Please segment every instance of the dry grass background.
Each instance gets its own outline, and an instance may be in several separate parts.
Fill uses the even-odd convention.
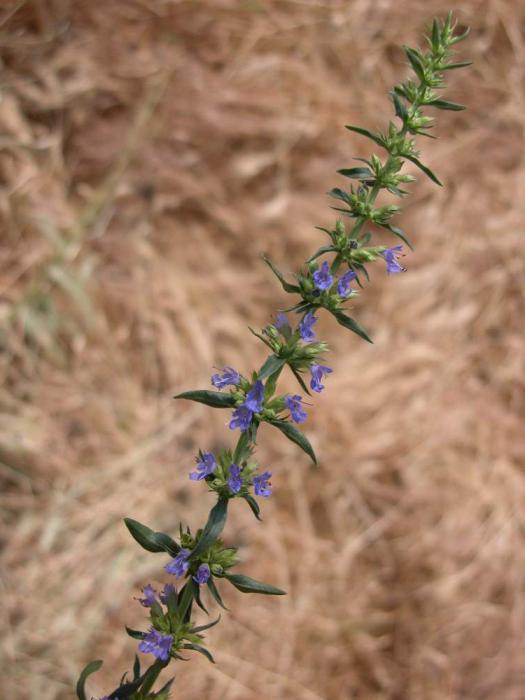
[[[223,412],[172,402],[174,391],[208,385],[211,366],[227,363],[247,372],[263,352],[245,326],[265,323],[285,299],[258,256],[268,251],[283,268],[293,270],[321,239],[313,227],[334,222],[324,191],[340,183],[334,169],[350,165],[352,155],[369,155],[369,143],[342,129],[348,122],[380,127],[391,114],[385,90],[406,74],[400,43],[416,44],[427,20],[451,7],[442,0],[195,0],[3,0],[0,12],[1,97],[0,110],[0,370],[3,386],[0,408],[0,459],[2,530],[0,697],[8,699],[66,700],[82,664],[97,656],[107,661],[89,689],[101,696],[131,664],[135,643],[123,634],[123,624],[140,625],[143,612],[132,598],[146,581],[162,581],[164,560],[138,550],[121,525],[125,514],[174,533],[180,519],[196,527],[213,501],[186,478],[197,446],[213,449],[229,439]],[[401,221],[418,246],[404,276],[388,278],[379,264],[354,313],[376,339],[371,347],[327,321],[320,330],[333,347],[328,391],[316,401],[306,429],[322,460],[316,473],[292,445],[262,430],[259,461],[273,470],[275,498],[264,504],[265,523],[257,524],[242,503],[233,509],[226,538],[240,548],[247,572],[288,589],[286,599],[253,599],[225,590],[231,613],[207,636],[218,666],[199,659],[176,666],[175,696],[217,700],[475,699],[522,700],[525,696],[525,415],[523,222],[525,211],[525,5],[515,0],[463,0],[458,10],[474,31],[462,54],[475,60],[473,68],[452,74],[449,96],[469,105],[468,113],[438,113],[440,141],[424,143],[424,159],[447,183],[442,191],[419,177]]]

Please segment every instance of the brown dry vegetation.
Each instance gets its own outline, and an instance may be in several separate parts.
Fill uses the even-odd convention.
[[[66,700],[82,664],[95,657],[107,659],[89,688],[96,697],[111,689],[132,661],[135,645],[122,630],[142,624],[143,610],[132,600],[143,583],[162,580],[164,559],[142,552],[125,532],[121,518],[128,514],[158,529],[175,532],[180,521],[201,525],[213,499],[186,478],[197,446],[215,448],[230,439],[222,412],[171,401],[176,390],[207,386],[212,366],[228,363],[247,373],[264,355],[245,325],[261,325],[286,301],[258,255],[268,251],[284,269],[294,270],[321,239],[314,226],[334,223],[324,192],[340,182],[334,169],[350,165],[352,155],[369,155],[369,142],[342,129],[346,122],[382,127],[391,114],[385,91],[407,73],[400,44],[416,44],[428,19],[449,9],[447,0],[195,0],[3,0],[0,12],[1,97],[0,110],[0,374],[0,464],[2,521],[1,698]],[[329,388],[311,410],[307,431],[322,460],[316,473],[294,447],[263,429],[259,449],[260,463],[273,470],[275,498],[264,504],[265,523],[258,525],[242,503],[232,509],[226,541],[239,546],[245,571],[289,590],[283,599],[248,598],[230,588],[225,593],[231,612],[207,635],[217,666],[199,658],[176,666],[175,697],[215,700],[477,699],[520,700],[525,696],[525,415],[523,222],[525,213],[525,5],[517,0],[464,0],[458,9],[474,33],[461,52],[476,62],[469,70],[450,74],[449,97],[469,105],[468,113],[438,113],[440,141],[422,143],[424,158],[447,183],[442,190],[419,177],[401,219],[418,247],[406,260],[407,274],[389,279],[380,263],[355,306],[355,315],[375,337],[372,347],[326,320],[318,325],[331,344]]]

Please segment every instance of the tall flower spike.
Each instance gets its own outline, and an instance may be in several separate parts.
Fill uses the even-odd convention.
[[[316,361],[326,348],[323,342],[302,346],[314,340],[315,313],[325,310],[342,326],[369,341],[366,331],[343,310],[356,270],[368,280],[367,266],[382,256],[390,274],[403,271],[399,261],[402,247],[367,246],[372,234],[362,230],[379,226],[406,242],[405,233],[389,222],[400,208],[391,204],[375,205],[382,190],[400,198],[406,194],[402,187],[416,178],[402,172],[404,162],[409,161],[433,181],[440,184],[433,172],[420,162],[414,138],[419,134],[427,135],[432,120],[423,112],[423,108],[457,110],[463,106],[443,100],[436,91],[444,86],[444,72],[468,65],[453,58],[454,46],[469,34],[454,35],[455,26],[450,13],[444,21],[434,20],[426,51],[405,47],[405,53],[415,75],[394,87],[390,95],[399,124],[392,119],[384,132],[373,132],[358,126],[347,126],[351,131],[367,138],[387,152],[385,159],[373,154],[361,166],[338,171],[356,182],[347,192],[338,187],[328,193],[339,202],[336,208],[355,221],[348,231],[340,220],[334,230],[322,229],[330,236],[330,245],[324,245],[310,256],[302,269],[311,270],[312,262],[324,256],[328,259],[313,271],[294,275],[297,283],[289,282],[269,259],[265,259],[285,291],[300,297],[290,308],[302,316],[297,329],[292,331],[284,314],[278,314],[274,327],[267,327],[262,335],[255,333],[272,351],[258,371],[251,374],[250,383],[230,366],[211,376],[214,389],[235,388],[222,394],[206,390],[188,391],[176,396],[220,409],[234,409],[228,426],[242,432],[233,450],[222,450],[217,461],[211,452],[200,453],[196,469],[189,478],[200,481],[213,474],[209,487],[219,495],[205,524],[194,538],[189,529],[180,528],[180,545],[168,534],[155,531],[130,518],[124,520],[132,536],[147,551],[177,553],[164,569],[179,579],[191,575],[178,592],[173,584],[166,584],[159,596],[161,606],[151,585],[144,586],[140,603],[149,609],[153,627],[146,633],[128,630],[132,637],[141,636],[139,651],[153,655],[156,659],[145,672],[140,673],[140,664],[136,662],[131,683],[122,681],[126,690],[116,689],[100,700],[134,695],[146,698],[167,696],[169,681],[159,693],[152,690],[158,675],[171,658],[180,659],[182,650],[195,650],[214,660],[201,645],[199,632],[216,623],[194,628],[192,619],[195,603],[202,607],[199,586],[207,584],[216,602],[222,604],[211,574],[245,592],[279,595],[285,591],[242,575],[230,575],[227,570],[236,563],[233,548],[223,548],[221,539],[231,500],[246,501],[255,516],[259,517],[259,505],[247,488],[252,486],[254,496],[266,498],[271,495],[270,472],[256,473],[250,458],[255,448],[258,428],[262,421],[274,427],[316,461],[315,454],[307,438],[291,421],[301,423],[307,418],[300,395],[277,393],[277,384],[281,374],[288,367],[304,390],[308,391],[302,375],[309,367],[311,375],[310,388],[318,393],[324,389],[323,380],[332,370]],[[102,662],[92,662],[83,671],[77,685],[78,698],[85,700],[84,680]],[[340,275],[333,293],[334,279],[341,266],[348,271]],[[281,418],[286,407],[291,417]]]

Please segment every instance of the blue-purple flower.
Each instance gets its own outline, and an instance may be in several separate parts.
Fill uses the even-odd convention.
[[[193,576],[193,580],[200,585],[202,585],[206,583],[210,577],[210,569],[208,564],[204,563],[198,567],[196,574]]]
[[[331,275],[329,265],[327,261],[324,261],[321,266],[321,268],[315,271],[312,276],[315,285],[317,289],[321,290],[325,290],[330,289],[333,283],[333,276]]]
[[[143,639],[138,646],[138,650],[144,653],[150,653],[163,662],[169,660],[173,639],[173,635],[165,635],[152,628],[149,633],[145,635]]]
[[[279,330],[289,325],[288,319],[285,313],[281,312],[279,312],[276,317],[275,324],[274,322],[274,327]]]
[[[344,297],[348,296],[351,292],[350,286],[350,282],[357,278],[357,274],[352,270],[348,270],[347,272],[342,275],[338,281],[337,286],[337,292],[340,297]]]
[[[229,472],[228,485],[232,493],[236,494],[241,490],[242,484],[242,480],[240,476],[241,468],[237,465],[231,464],[229,468]]]
[[[165,605],[167,605],[170,594],[176,594],[176,589],[174,585],[170,583],[164,585],[162,590],[159,594],[160,601]]]
[[[189,476],[190,480],[201,480],[212,474],[216,468],[217,464],[215,456],[209,452],[204,452],[201,459],[197,463],[196,471],[190,472]]]
[[[239,373],[234,369],[230,367],[225,367],[222,374],[217,373],[211,376],[211,381],[212,385],[219,390],[225,387],[230,385],[237,386],[240,382],[241,379]]]
[[[302,397],[298,395],[287,395],[284,399],[284,403],[289,410],[293,421],[297,423],[301,423],[305,421],[307,414],[304,410],[301,405]]]
[[[231,420],[228,427],[232,430],[239,428],[241,432],[245,432],[250,427],[252,420],[253,416],[253,412],[247,407],[242,405],[233,412]]]
[[[322,381],[323,376],[332,373],[333,371],[330,367],[321,365],[315,363],[310,366],[311,377],[310,386],[313,391],[320,393],[324,388]]]
[[[315,333],[312,329],[312,327],[318,320],[315,316],[313,312],[308,312],[303,318],[299,324],[299,333],[303,341],[308,342],[312,341],[315,337]]]
[[[154,588],[148,583],[142,590],[144,598],[137,598],[138,602],[145,607],[151,607],[156,601],[156,592]]]
[[[243,406],[247,408],[254,413],[260,412],[262,410],[264,398],[264,386],[262,380],[257,380],[247,394]]]
[[[254,492],[256,496],[268,497],[272,495],[271,487],[269,483],[272,473],[268,471],[266,471],[261,474],[253,477]]]
[[[387,265],[387,272],[390,274],[400,273],[405,271],[405,268],[399,264],[398,259],[400,257],[403,247],[402,245],[399,245],[388,248],[381,253],[385,260]]]
[[[183,577],[186,573],[189,567],[188,559],[190,555],[190,550],[182,548],[175,558],[166,564],[164,568],[166,572],[173,575],[177,578]]]

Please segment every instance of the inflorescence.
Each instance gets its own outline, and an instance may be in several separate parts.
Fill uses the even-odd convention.
[[[421,111],[426,107],[456,111],[465,107],[443,99],[435,92],[444,87],[444,72],[470,64],[453,61],[454,46],[468,35],[468,29],[458,35],[450,13],[444,21],[433,20],[426,51],[404,47],[414,76],[394,87],[390,95],[398,123],[390,121],[385,132],[373,132],[359,126],[346,126],[351,131],[366,137],[386,152],[385,160],[374,154],[368,159],[357,158],[361,165],[337,171],[353,182],[349,191],[334,187],[328,194],[338,202],[334,209],[354,221],[349,231],[340,219],[332,229],[319,229],[328,235],[329,243],[320,247],[306,262],[293,281],[288,281],[272,261],[264,258],[286,292],[300,297],[286,312],[299,315],[295,325],[283,310],[262,331],[249,330],[271,350],[262,366],[246,376],[228,365],[211,376],[211,389],[188,391],[174,397],[232,411],[227,426],[238,438],[234,449],[199,450],[189,480],[204,483],[217,499],[203,528],[193,532],[180,526],[177,540],[127,517],[125,523],[132,536],[145,550],[169,556],[163,568],[171,580],[158,593],[150,583],[144,586],[137,602],[149,611],[149,629],[143,631],[126,628],[129,635],[138,641],[138,652],[154,656],[153,664],[143,672],[137,655],[130,680],[125,675],[116,689],[99,700],[166,700],[173,678],[155,693],[152,689],[162,669],[174,659],[185,660],[187,651],[197,651],[213,662],[212,655],[204,645],[202,632],[218,624],[220,617],[206,625],[195,625],[192,614],[197,606],[207,613],[201,594],[206,588],[212,600],[226,610],[217,582],[226,581],[242,592],[275,595],[285,594],[282,589],[230,571],[238,562],[236,548],[225,546],[221,537],[231,500],[244,499],[256,518],[260,519],[260,500],[272,496],[271,472],[259,466],[253,456],[259,424],[268,423],[303,450],[316,463],[316,456],[306,436],[296,427],[307,420],[304,395],[322,392],[333,370],[323,362],[329,345],[317,339],[315,328],[320,311],[325,310],[341,325],[371,343],[368,333],[347,312],[347,305],[369,279],[368,265],[382,258],[390,275],[406,271],[400,262],[405,246],[412,247],[407,237],[391,220],[400,210],[400,206],[375,204],[382,189],[400,198],[408,195],[404,187],[416,177],[401,170],[408,160],[438,185],[438,177],[420,161],[414,136],[428,135],[434,120]],[[284,394],[277,392],[277,383],[285,366],[293,373],[303,394]],[[369,245],[372,235],[367,226],[379,227],[396,236],[402,243],[391,247]],[[84,669],[76,686],[79,700],[88,700],[84,689],[86,678],[103,664],[95,660]]]

